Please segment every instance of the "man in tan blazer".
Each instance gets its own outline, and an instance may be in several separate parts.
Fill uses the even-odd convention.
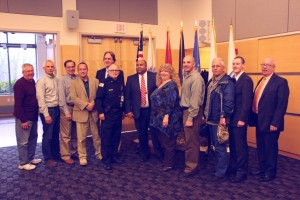
[[[71,81],[70,91],[71,97],[72,102],[74,102],[73,116],[73,120],[76,122],[78,143],[78,149],[80,165],[84,166],[87,165],[86,139],[86,138],[89,130],[91,130],[95,152],[96,158],[101,160],[102,158],[100,149],[101,144],[97,125],[98,119],[98,114],[96,108],[95,110],[95,105],[94,100],[96,96],[97,88],[98,90],[99,81],[92,77],[88,77],[87,72],[88,74],[88,67],[86,63],[82,62],[78,64],[77,69],[80,78]]]

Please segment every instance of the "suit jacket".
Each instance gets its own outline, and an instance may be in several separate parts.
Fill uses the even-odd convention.
[[[96,74],[96,78],[98,79],[100,83],[104,83],[106,71],[106,70],[105,66],[103,69],[98,70]],[[122,70],[121,69],[119,76],[118,75],[118,80],[121,81],[122,84],[125,85],[124,82],[124,74]]]
[[[86,90],[83,83],[83,82],[81,78],[77,78],[77,79],[71,81],[70,89],[70,93],[72,102],[74,102],[73,115],[72,117],[74,121],[79,122],[87,122],[88,120],[89,114],[89,110],[85,109],[88,103],[95,103],[94,100],[96,97],[96,93],[98,88],[99,82],[98,80],[92,77],[89,77],[89,99]],[[95,107],[93,107],[95,108],[91,111],[93,119],[94,119],[96,123],[98,120],[98,113]]]
[[[140,112],[141,96],[139,80],[139,76],[136,72],[136,74],[129,76],[127,79],[125,94],[125,113],[133,112],[135,120],[136,118],[137,120],[140,116]],[[149,103],[149,107],[151,103],[150,100],[150,96],[152,93],[156,88],[156,74],[151,72],[147,72],[147,92]]]
[[[251,120],[261,132],[270,132],[270,125],[276,126],[278,131],[284,131],[284,117],[287,108],[289,95],[289,89],[287,80],[279,76],[274,73],[265,87],[261,96],[260,100],[258,104],[258,115],[252,112],[251,116]],[[258,86],[262,79],[260,79],[256,87]]]
[[[247,127],[249,114],[251,110],[253,97],[253,81],[245,72],[241,74],[241,75],[235,84],[235,102],[234,111],[231,117],[230,121],[230,125],[236,127],[238,121],[242,121],[245,122],[245,127],[246,125]]]

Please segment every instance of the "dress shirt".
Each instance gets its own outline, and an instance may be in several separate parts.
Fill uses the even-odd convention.
[[[77,78],[77,76],[75,75],[66,74],[58,79],[59,104],[60,108],[61,109],[63,110],[65,115],[70,114],[70,110],[68,106],[74,104],[71,100],[70,93],[70,86],[71,80],[73,80]]]
[[[242,71],[237,75],[234,74],[234,77],[237,82],[240,77],[244,72],[245,71]]]
[[[257,99],[258,97],[257,104],[257,108],[258,110],[258,105],[262,94],[265,88],[273,74],[272,72],[272,74],[266,77],[262,77],[265,78],[264,85],[263,84],[259,94],[256,95],[258,95]],[[262,80],[259,85],[257,85],[256,89],[262,82]],[[254,94],[255,96],[256,88],[255,90]]]
[[[145,72],[143,76],[144,76],[145,83],[147,95],[146,93],[146,102],[145,106],[140,106],[143,108],[148,108],[149,106],[149,100],[148,93],[147,78],[147,72]],[[139,79],[139,85],[141,88],[141,75],[140,74],[138,75]]]
[[[49,116],[48,107],[55,107],[59,105],[58,99],[58,80],[55,76],[53,77],[47,74],[43,76],[37,81],[36,88],[37,98],[39,106],[39,112],[45,116],[46,117],[48,117]]]

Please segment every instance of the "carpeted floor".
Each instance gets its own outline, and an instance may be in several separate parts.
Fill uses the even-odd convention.
[[[38,165],[36,170],[30,171],[17,170],[18,161],[17,150],[15,146],[0,148],[0,199],[72,199],[129,199],[133,200],[138,199],[162,199],[166,200],[173,199],[245,199],[300,199],[300,161],[282,156],[279,157],[277,178],[273,182],[262,183],[258,182],[256,177],[250,176],[246,182],[239,184],[233,184],[228,181],[224,181],[219,183],[208,183],[209,174],[213,169],[213,156],[211,153],[208,158],[201,154],[199,170],[199,174],[189,178],[183,176],[184,158],[183,152],[178,151],[176,168],[172,171],[168,172],[162,172],[162,166],[155,158],[151,158],[148,162],[142,163],[136,153],[136,145],[132,140],[137,136],[133,133],[127,133],[122,135],[122,158],[124,162],[122,165],[113,165],[113,171],[105,171],[100,160],[96,160],[92,147],[92,141],[90,137],[88,140],[88,165],[85,167],[80,166],[77,161],[76,165],[71,166],[61,163],[55,169],[48,169],[42,164]],[[249,153],[250,157],[249,164],[252,169],[257,165],[255,149],[250,148]],[[38,144],[36,157],[42,158],[41,148],[41,144]]]

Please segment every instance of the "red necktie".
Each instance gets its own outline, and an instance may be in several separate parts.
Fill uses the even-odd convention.
[[[141,77],[141,85],[140,89],[141,93],[141,105],[144,106],[146,105],[146,87],[145,83],[144,74],[142,74]]]

